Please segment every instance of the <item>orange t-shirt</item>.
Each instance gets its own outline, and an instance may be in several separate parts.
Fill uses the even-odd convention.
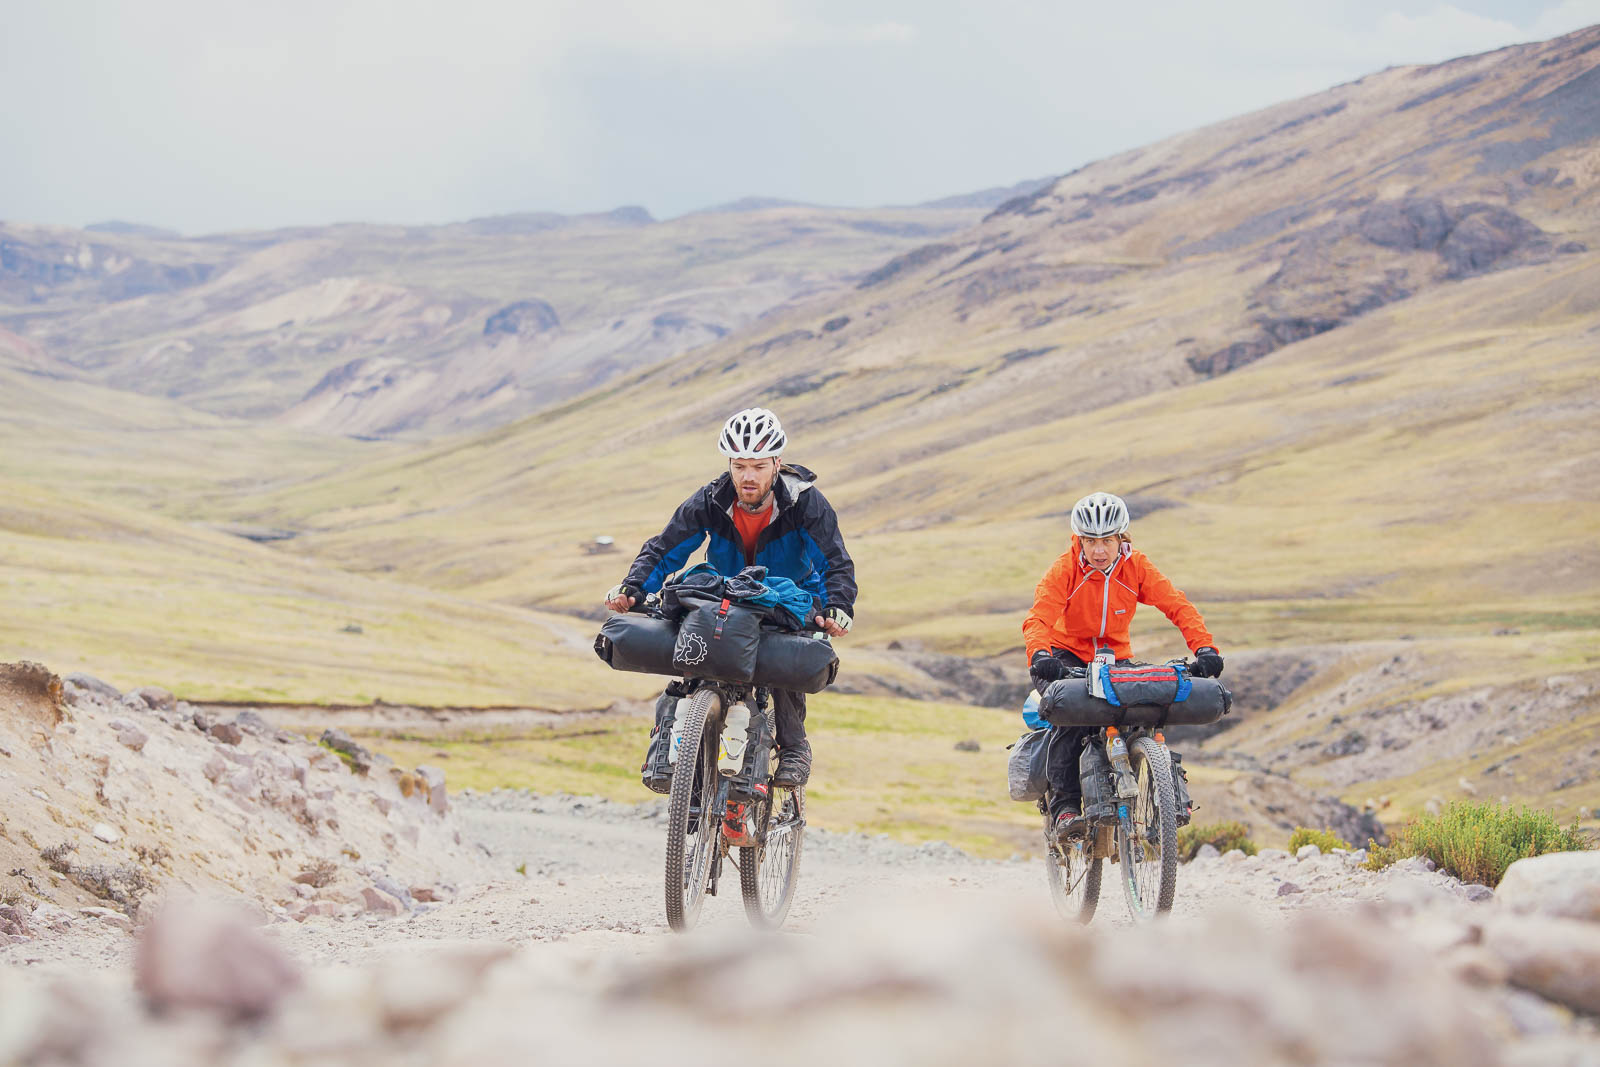
[[[732,517],[743,543],[747,565],[753,564],[755,558],[757,541],[761,532],[769,525],[775,513],[775,509],[770,499],[767,508],[754,514],[735,502],[732,510]]]

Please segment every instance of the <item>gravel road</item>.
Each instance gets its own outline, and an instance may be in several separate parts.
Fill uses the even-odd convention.
[[[600,799],[500,791],[456,796],[453,813],[466,839],[482,846],[492,881],[464,888],[455,903],[399,919],[321,920],[276,925],[272,929],[296,955],[310,962],[355,960],[397,942],[418,938],[434,940],[491,939],[520,944],[582,938],[637,952],[670,935],[665,922],[663,899],[665,804],[658,800],[630,806]],[[833,914],[859,912],[933,893],[1002,914],[1053,914],[1041,859],[1029,856],[1000,862],[976,858],[940,842],[912,846],[885,837],[812,829],[807,831],[798,887],[786,930],[807,933]],[[1259,857],[1201,860],[1181,866],[1174,915],[1191,918],[1243,910],[1271,922],[1308,909],[1340,911],[1367,902],[1425,897],[1466,899],[1466,890],[1453,879],[1416,864],[1381,873],[1364,871],[1348,857],[1332,855],[1301,861],[1271,850]],[[747,925],[735,876],[704,904],[699,927],[713,930]],[[1110,864],[1095,927],[1129,925],[1126,907]]]

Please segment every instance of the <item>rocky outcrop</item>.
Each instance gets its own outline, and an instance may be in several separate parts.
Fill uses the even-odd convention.
[[[361,889],[374,887],[402,901],[402,915],[429,906],[407,895],[406,883],[447,897],[445,870],[472,869],[477,856],[461,845],[441,770],[426,766],[409,775],[339,732],[331,734],[342,754],[271,726],[256,712],[213,714],[191,706],[164,689],[147,685],[124,694],[99,679],[78,673],[65,685],[37,664],[0,664],[0,756],[9,796],[0,820],[0,902],[16,910],[0,914],[0,940],[32,938],[58,921],[50,909],[77,908],[76,917],[123,928],[146,921],[172,886],[220,889],[258,910],[286,920],[359,913],[368,907]]]
[[[1257,309],[1247,336],[1212,350],[1188,355],[1185,360],[1194,372],[1209,377],[1240,369],[1289,344],[1332,330],[1360,315],[1410,297],[1419,286],[1430,281],[1453,281],[1513,265],[1537,261],[1558,253],[1546,233],[1506,207],[1484,203],[1451,204],[1436,195],[1380,201],[1289,239],[1278,270],[1252,294],[1251,307]],[[1415,265],[1409,257],[1420,253],[1437,257],[1431,278],[1412,278]],[[1362,247],[1382,249],[1396,257],[1372,256]]]
[[[958,245],[935,243],[922,246],[892,259],[864,276],[857,285],[857,289],[868,289],[884,283],[905,272],[914,270],[949,255],[958,250]]]
[[[544,333],[559,327],[560,321],[555,309],[547,302],[537,299],[528,299],[511,304],[497,311],[486,319],[483,332],[486,337],[499,334],[528,337]]]

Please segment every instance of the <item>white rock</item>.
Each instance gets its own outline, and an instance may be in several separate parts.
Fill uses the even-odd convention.
[[[1280,849],[1270,848],[1260,850],[1257,855],[1262,862],[1266,862],[1286,860],[1290,858],[1290,854],[1286,850]]]
[[[93,836],[104,843],[113,844],[120,840],[121,834],[117,829],[106,823],[96,823],[91,830]]]
[[[1220,858],[1221,854],[1215,846],[1208,842],[1203,844],[1197,849],[1195,860],[1212,860]]]
[[[418,953],[414,951],[390,960],[376,972],[375,984],[385,1022],[390,1028],[408,1028],[427,1025],[477,995],[485,974],[493,965],[511,954],[512,946],[491,942],[466,942]]]
[[[403,903],[389,894],[374,887],[366,887],[361,890],[364,908],[368,912],[392,916],[398,916],[405,913],[406,909]]]
[[[1237,848],[1233,848],[1222,854],[1222,859],[1226,862],[1238,862],[1245,859],[1245,853],[1241,850]]]
[[[1319,846],[1312,844],[1307,844],[1300,847],[1295,854],[1295,858],[1300,861],[1304,861],[1318,857],[1322,855],[1322,851]]]
[[[437,815],[444,815],[448,809],[448,803],[444,773],[436,768],[426,765],[416,767],[416,775],[421,780],[425,790],[427,804]]]
[[[136,986],[151,1006],[158,1009],[191,1008],[211,1011],[232,1019],[264,1016],[300,981],[296,968],[281,948],[261,934],[242,912],[193,900],[175,900],[163,907],[150,922],[135,959]]]
[[[1600,922],[1600,851],[1560,852],[1521,859],[1511,864],[1500,882],[1495,894],[1503,906],[1517,913],[1530,913]]]
[[[108,725],[116,733],[119,743],[135,751],[142,751],[148,741],[148,734],[134,723],[125,719],[118,718],[110,721]]]
[[[133,923],[127,916],[120,912],[102,907],[84,907],[79,909],[79,913],[87,917],[93,918],[106,924],[114,926],[126,932],[131,932],[133,928]]]
[[[1483,946],[1506,963],[1511,983],[1579,1011],[1600,1015],[1600,924],[1571,919],[1513,915],[1500,917],[1484,926]]]

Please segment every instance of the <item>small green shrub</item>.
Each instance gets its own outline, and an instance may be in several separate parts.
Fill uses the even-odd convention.
[[[1496,886],[1509,866],[1517,860],[1550,852],[1582,850],[1595,847],[1574,823],[1570,828],[1562,828],[1552,813],[1544,810],[1514,809],[1493,803],[1453,802],[1437,815],[1423,815],[1405,823],[1392,833],[1390,845],[1370,844],[1366,867],[1376,871],[1411,856],[1424,856],[1464,882]]]
[[[1296,853],[1299,849],[1308,844],[1316,845],[1324,853],[1328,853],[1335,849],[1351,850],[1353,846],[1328,830],[1315,830],[1302,826],[1295,829],[1290,838],[1287,848],[1291,854]]]
[[[1250,840],[1248,827],[1236,821],[1229,821],[1207,824],[1193,824],[1180,828],[1177,839],[1180,858],[1186,862],[1193,859],[1203,844],[1211,844],[1223,853],[1236,848],[1248,855],[1255,855],[1258,850],[1254,842]]]

